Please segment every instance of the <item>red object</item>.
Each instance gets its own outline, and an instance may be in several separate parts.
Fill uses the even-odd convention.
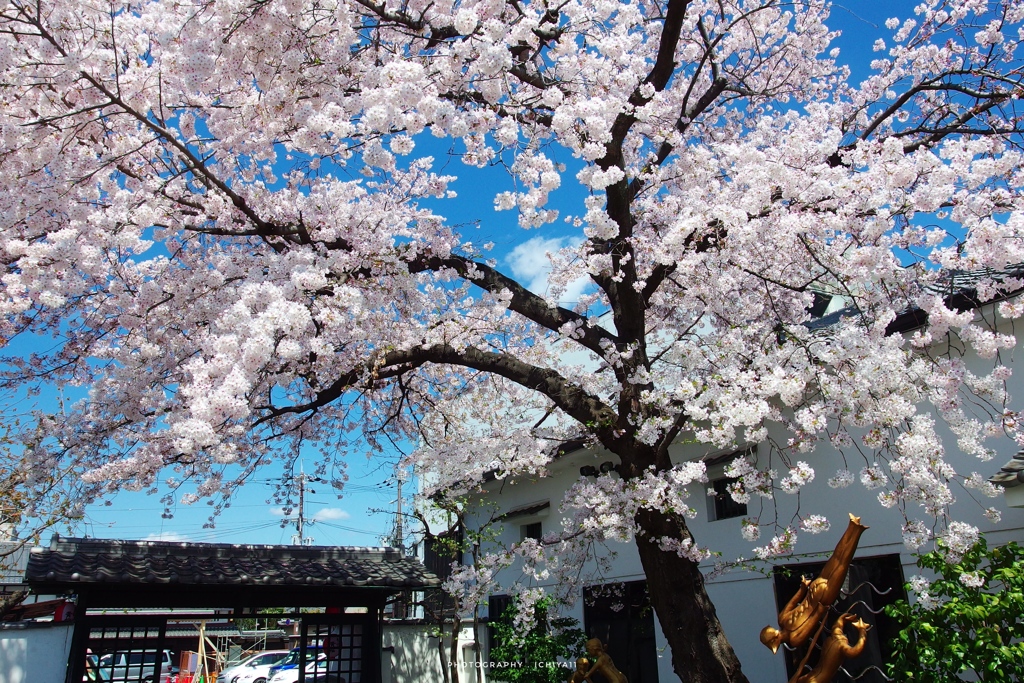
[[[330,635],[326,640],[325,646],[328,652],[328,658],[332,660],[337,660],[340,656],[340,651],[341,639],[339,635]]]
[[[73,621],[75,604],[68,601],[62,601],[62,603],[55,608],[53,620],[55,622],[66,622]]]

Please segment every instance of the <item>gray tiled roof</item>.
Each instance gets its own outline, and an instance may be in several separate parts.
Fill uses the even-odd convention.
[[[1015,454],[1013,458],[1004,464],[998,473],[988,478],[990,482],[1001,486],[1005,488],[1012,488],[1024,484],[1024,449]]]
[[[925,291],[942,296],[947,307],[962,312],[977,308],[988,303],[993,303],[1020,294],[1024,283],[1024,264],[1014,264],[1002,269],[983,268],[971,271],[950,271],[938,281],[924,288]],[[915,307],[911,307],[901,312],[887,327],[887,334],[893,334],[908,331],[924,325],[927,321],[927,313]],[[842,319],[856,315],[856,307],[850,306],[807,322],[805,326],[814,331],[827,331],[839,323]],[[994,298],[981,299],[978,294],[978,286],[984,282],[996,284],[997,293]]]
[[[417,560],[391,548],[213,544],[181,542],[66,538],[54,537],[49,547],[32,548],[26,574],[26,582],[45,584],[63,583],[80,585],[101,583],[209,585],[214,584],[280,586],[313,585],[395,588],[419,588],[439,585],[439,580]]]
[[[169,621],[164,628],[164,638],[194,638],[199,636],[200,631],[198,622],[175,622]],[[240,636],[241,632],[235,623],[206,623],[203,627],[203,634],[207,637],[225,636],[234,637]],[[100,640],[123,640],[125,636],[125,627],[121,626],[95,627],[90,628],[89,638],[93,641]],[[156,625],[142,628],[136,627],[131,630],[132,638],[149,639],[159,638],[161,627]]]

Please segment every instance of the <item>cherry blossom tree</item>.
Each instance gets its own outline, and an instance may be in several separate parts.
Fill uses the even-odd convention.
[[[24,407],[29,403],[24,396],[7,395],[3,397],[0,413],[0,568],[11,569],[25,546],[38,541],[46,530],[71,524],[82,517],[84,501],[101,491],[102,484],[88,484],[80,480],[81,469],[72,458],[61,458],[59,451],[38,448],[40,441],[48,438],[45,425],[52,417],[36,411],[25,411]]]
[[[703,476],[700,465],[673,466],[668,446],[684,438],[718,446],[764,439],[770,424],[788,427],[792,439],[777,445],[778,472],[736,461],[737,497],[798,490],[815,474],[798,456],[824,441],[867,461],[859,476],[907,512],[907,538],[925,540],[924,515],[946,519],[952,481],[985,484],[948,466],[935,420],[951,425],[961,450],[986,458],[988,436],[1014,431],[1019,418],[1007,410],[1000,351],[1015,345],[944,294],[954,272],[975,271],[974,296],[994,300],[1022,286],[1012,266],[1023,263],[1020,116],[1022,1],[923,0],[911,17],[890,20],[867,77],[857,83],[837,58],[826,2],[759,0],[6,0],[0,11],[0,179],[4,385],[15,392],[55,385],[88,393],[68,414],[38,419],[25,468],[71,467],[87,492],[196,482],[194,496],[223,496],[269,458],[317,443],[328,461],[363,439],[414,439],[435,491],[466,490],[491,470],[504,477],[543,472],[562,440],[584,439],[618,456],[618,473],[575,486],[565,504],[579,511],[575,528],[513,549],[518,558],[580,560],[594,538],[635,539],[677,674],[687,681],[745,681],[708,598],[697,563],[706,553],[688,531],[682,486]],[[474,188],[529,229],[570,228],[578,238],[552,254],[548,291],[531,291],[454,228],[452,180],[423,149],[460,158],[466,177],[495,165],[508,168],[506,186]],[[994,362],[991,374],[974,376],[956,354],[933,355],[930,345],[952,337]],[[810,323],[816,297],[839,296],[847,313],[825,328]],[[782,527],[758,552],[766,558],[790,548],[799,529]],[[904,335],[893,324],[909,310],[928,324]],[[830,475],[838,486],[856,477],[844,461]],[[1024,308],[1008,299],[999,314],[1015,318]]]

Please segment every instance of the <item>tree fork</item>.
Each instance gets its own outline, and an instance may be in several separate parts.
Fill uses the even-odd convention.
[[[683,683],[748,683],[735,653],[724,633],[713,604],[706,591],[704,579],[698,564],[659,547],[658,539],[665,537],[676,538],[692,538],[682,517],[641,508],[635,519],[639,529],[636,541],[647,584],[650,601],[671,649],[673,669]]]

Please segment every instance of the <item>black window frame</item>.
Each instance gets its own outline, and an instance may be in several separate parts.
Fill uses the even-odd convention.
[[[520,525],[521,535],[521,540],[531,539],[540,540],[543,534],[543,525],[541,520]]]
[[[618,669],[626,675],[627,680],[645,683],[656,683],[659,679],[656,635],[657,631],[646,580],[638,580],[605,584],[585,587],[583,591],[584,627],[587,638],[599,638]]]
[[[488,615],[487,619],[488,641],[488,660],[490,657],[490,653],[499,643],[495,627],[499,623],[503,621],[510,621],[511,617],[509,614],[506,618],[506,613],[511,605],[513,599],[511,595],[501,594],[496,595],[492,595],[488,597]]]
[[[714,491],[714,496],[708,496],[714,499],[710,510],[712,518],[708,521],[718,521],[746,516],[748,512],[747,504],[736,501],[728,490],[728,485],[739,480],[735,478],[722,477],[710,481],[708,485],[710,491]]]
[[[861,656],[846,661],[834,679],[834,683],[890,683],[883,675],[884,664],[901,645],[899,638],[900,624],[895,618],[886,615],[884,608],[898,600],[907,600],[901,555],[896,553],[862,557],[855,557],[852,562],[840,597],[829,611],[826,628],[819,640],[823,642],[836,617],[844,611],[859,615],[872,626],[865,635],[869,643]],[[773,577],[777,608],[781,609],[798,589],[801,579],[806,576],[813,578],[818,575],[825,562],[774,566]],[[783,647],[788,679],[792,679],[807,650],[805,645],[793,650]],[[814,667],[818,656],[813,652],[806,667]],[[852,631],[848,629],[847,634],[853,639]]]

